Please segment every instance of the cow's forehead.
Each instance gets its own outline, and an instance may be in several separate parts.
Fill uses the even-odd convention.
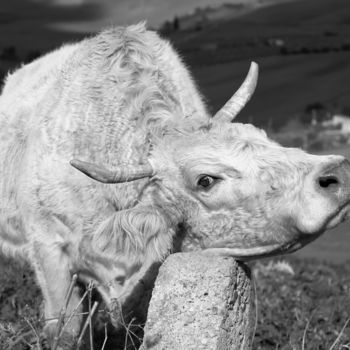
[[[163,146],[173,148],[174,155],[180,155],[186,153],[204,152],[204,153],[217,151],[221,153],[236,151],[240,153],[243,149],[254,150],[260,148],[265,148],[271,146],[276,146],[277,144],[267,138],[266,133],[262,130],[257,128],[250,124],[232,123],[216,123],[209,129],[201,129],[190,133],[186,132],[176,132],[166,139]]]
[[[217,123],[213,125],[212,132],[218,135],[227,136],[239,139],[242,138],[247,138],[252,140],[256,139],[261,140],[259,139],[268,140],[265,131],[256,127],[251,124],[235,123]]]
[[[215,123],[208,133],[207,137],[211,138],[219,143],[227,143],[231,144],[238,143],[242,143],[242,142],[253,145],[254,144],[268,145],[271,141],[267,137],[265,131],[262,130],[250,124],[234,123]]]
[[[198,130],[191,133],[176,133],[171,135],[170,139],[163,140],[160,150],[162,160],[167,153],[166,159],[170,155],[177,165],[186,168],[195,166],[198,167],[202,166],[210,167],[215,165],[226,166],[232,166],[244,171],[246,168],[258,170],[268,168],[272,169],[281,167],[285,169],[299,165],[304,169],[304,164],[312,162],[311,156],[299,149],[282,147],[277,143],[269,139],[264,131],[249,124],[230,123],[214,124],[209,130]]]

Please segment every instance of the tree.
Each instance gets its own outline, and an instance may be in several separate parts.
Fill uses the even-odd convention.
[[[330,114],[328,109],[326,106],[319,102],[315,102],[315,103],[308,104],[305,108],[303,115],[302,114],[301,119],[302,123],[307,125],[321,123],[321,122],[330,118]]]
[[[178,31],[180,28],[180,22],[178,17],[176,16],[175,15],[173,22],[173,27],[174,31]]]
[[[16,48],[13,46],[10,46],[3,48],[2,52],[0,56],[1,59],[6,60],[13,61],[18,59],[17,52],[16,53]]]

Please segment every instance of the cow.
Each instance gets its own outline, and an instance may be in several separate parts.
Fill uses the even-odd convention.
[[[294,148],[285,148],[268,138],[265,132],[253,126],[232,122],[253,94],[258,77],[258,66],[253,62],[241,87],[214,116],[210,116],[191,75],[169,42],[141,24],[112,28],[77,43],[69,44],[22,67],[7,77],[0,99],[0,161],[2,165],[0,180],[0,249],[4,255],[24,258],[33,268],[44,298],[46,323],[43,332],[49,344],[53,345],[59,315],[70,287],[72,274],[84,283],[93,282],[106,304],[112,309],[122,305],[153,263],[163,261],[174,249],[175,244],[183,251],[203,250],[207,254],[225,255],[245,260],[291,252],[300,248],[348,217],[350,197],[350,163],[341,156],[316,156]],[[80,331],[82,319],[78,312],[66,329],[67,337],[73,340]],[[79,303],[80,293],[77,284],[71,292],[66,314],[71,314]]]

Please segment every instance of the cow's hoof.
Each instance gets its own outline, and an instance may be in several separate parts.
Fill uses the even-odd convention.
[[[123,320],[122,309],[121,305],[118,299],[112,299],[109,309],[110,309],[110,319],[113,326],[117,329],[123,324]]]

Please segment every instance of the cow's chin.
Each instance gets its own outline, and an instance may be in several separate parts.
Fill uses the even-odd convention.
[[[325,230],[319,230],[311,234],[309,233],[299,231],[290,221],[288,227],[288,228],[281,226],[270,227],[270,230],[266,230],[264,234],[260,238],[260,242],[256,241],[247,242],[227,241],[229,240],[215,242],[206,246],[203,251],[207,254],[212,254],[224,256],[229,256],[242,261],[247,261],[267,257],[291,253],[302,248],[320,236]]]
[[[285,239],[281,242],[266,242],[266,244],[253,246],[236,247],[234,243],[230,246],[227,241],[217,242],[210,246],[205,247],[204,252],[210,254],[233,257],[238,260],[245,261],[291,253],[302,248],[317,238],[326,230],[331,229],[337,226],[342,222],[346,220],[350,217],[350,204],[347,204],[327,219],[315,232],[303,232],[297,229],[292,233],[291,231],[290,236],[284,232]]]
[[[319,237],[327,230],[335,227],[350,217],[350,203],[347,203],[325,216],[312,218],[306,216],[306,220],[293,220],[289,219],[282,223],[276,222],[260,232],[265,232],[256,239],[249,240],[247,235],[240,235],[232,234],[232,239],[228,239],[212,241],[202,241],[200,247],[193,244],[182,251],[201,250],[206,254],[209,254],[233,257],[238,260],[245,261],[285,254],[295,252]],[[244,236],[245,241],[242,240]]]
[[[295,238],[290,241],[282,243],[281,242],[268,244],[261,246],[249,247],[243,248],[239,248],[224,246],[220,247],[220,243],[215,244],[215,247],[207,247],[203,252],[207,254],[211,254],[216,255],[233,257],[237,260],[244,261],[248,261],[260,258],[269,257],[290,253],[300,249],[304,246],[312,241],[322,234],[322,232],[313,235],[305,234],[300,234]]]

